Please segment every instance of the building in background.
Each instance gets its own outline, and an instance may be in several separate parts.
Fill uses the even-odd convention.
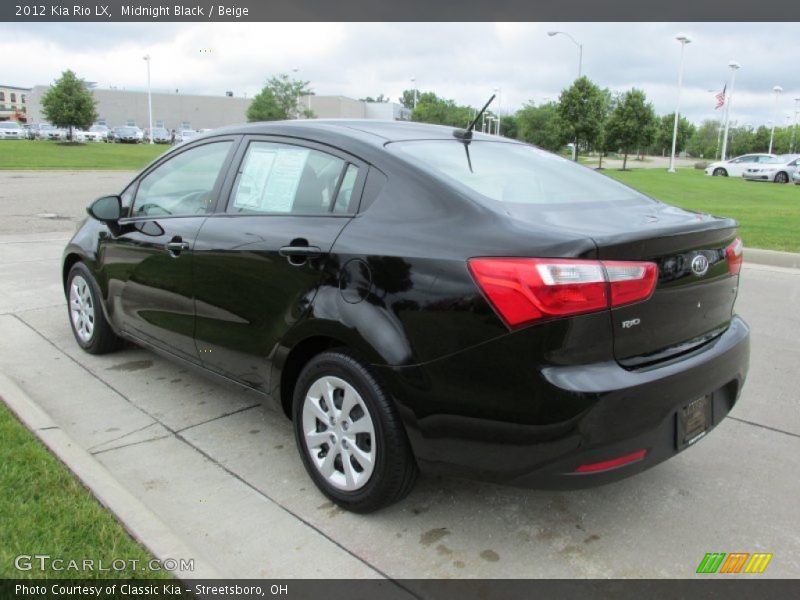
[[[31,90],[32,89],[5,85],[0,85],[0,121],[11,120],[22,122],[26,122],[27,118],[28,103]]]
[[[252,99],[234,96],[231,92],[219,96],[176,93],[152,92],[153,126],[171,129],[211,129],[247,122],[246,113]],[[316,118],[361,118],[395,120],[410,120],[410,111],[396,103],[365,102],[341,96],[327,96],[311,95],[298,98],[299,111],[311,109]],[[98,123],[110,127],[134,125],[144,129],[149,125],[147,91],[93,88],[92,92],[97,103]],[[50,86],[38,85],[26,92],[28,123],[39,123],[47,120],[42,113],[41,98]]]

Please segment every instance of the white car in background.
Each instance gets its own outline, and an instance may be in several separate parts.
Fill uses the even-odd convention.
[[[102,142],[106,141],[107,131],[105,132],[100,131],[93,127],[88,130],[75,130],[75,137],[77,141],[86,142]]]
[[[795,173],[800,165],[800,155],[794,154],[788,154],[779,156],[764,162],[760,162],[754,166],[749,166],[742,175],[743,178],[750,181],[768,181],[781,184],[789,183],[793,174]]]
[[[2,121],[0,124],[0,139],[26,139],[27,133],[19,123],[15,121]]]
[[[705,168],[705,174],[712,176],[727,176],[738,177],[742,175],[748,167],[753,167],[770,159],[775,158],[775,154],[757,153],[752,154],[748,154],[724,161],[720,161],[712,163]]]

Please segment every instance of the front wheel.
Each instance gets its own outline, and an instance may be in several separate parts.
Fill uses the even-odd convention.
[[[294,390],[293,417],[296,442],[306,470],[319,489],[335,503],[348,510],[361,513],[371,512],[400,500],[412,489],[418,472],[405,432],[392,402],[367,367],[352,355],[339,351],[328,351],[315,356],[301,372]]]
[[[788,183],[789,179],[787,173],[783,172],[778,172],[775,177],[774,181],[775,183],[784,184]]]
[[[82,349],[91,354],[103,354],[111,352],[120,347],[121,341],[111,328],[106,319],[101,304],[98,289],[91,274],[83,262],[78,262],[71,268],[67,280],[67,298],[70,323],[75,339]]]
[[[728,175],[727,171],[723,168],[715,168],[713,172],[713,176],[720,176],[727,177]]]

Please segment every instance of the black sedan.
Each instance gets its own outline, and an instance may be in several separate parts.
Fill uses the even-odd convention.
[[[667,206],[591,170],[529,145],[463,130],[400,122],[310,120],[239,126],[212,132],[173,149],[146,168],[120,195],[98,199],[63,254],[63,282],[76,343],[92,354],[113,351],[124,338],[259,392],[292,419],[299,453],[311,478],[325,495],[348,510],[368,512],[398,500],[411,490],[419,468],[537,487],[582,487],[613,481],[653,466],[696,442],[727,415],[740,395],[749,361],[749,327],[733,313],[743,255],[736,222]]]

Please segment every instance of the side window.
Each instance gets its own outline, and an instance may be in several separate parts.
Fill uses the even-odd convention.
[[[353,189],[358,177],[358,167],[352,164],[348,164],[337,194],[333,211],[338,214],[354,212],[355,207],[351,206]]]
[[[309,148],[279,143],[254,141],[249,144],[228,207],[228,212],[316,214],[329,213],[333,205],[338,183],[345,165],[345,161],[329,154]]]
[[[206,213],[208,207],[213,201],[212,192],[232,145],[231,141],[210,143],[187,150],[161,164],[140,181],[134,204],[133,217],[152,216],[181,216]]]
[[[121,205],[123,210],[123,214],[127,214],[130,210],[133,201],[134,193],[136,188],[136,184],[137,183],[133,182],[124,190],[120,196],[121,200]]]

